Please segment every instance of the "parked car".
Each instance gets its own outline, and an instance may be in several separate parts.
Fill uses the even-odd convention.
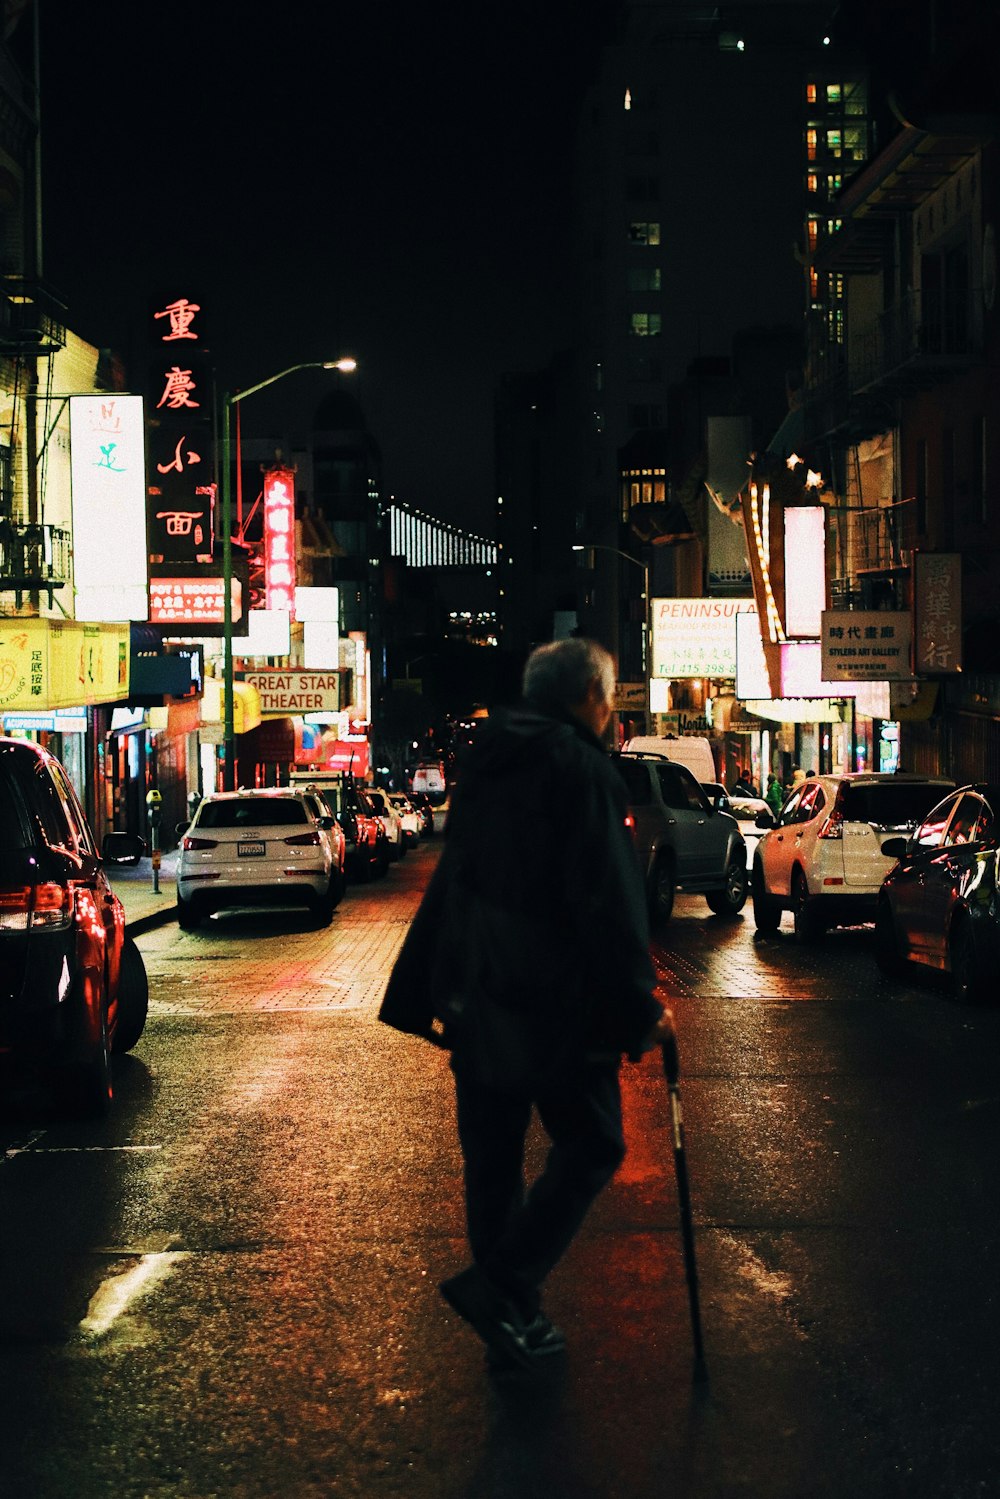
[[[274,788],[216,793],[205,798],[182,835],[177,870],[177,918],[184,930],[195,930],[203,918],[222,909],[239,906],[288,904],[306,906],[323,926],[331,921],[341,887],[329,836],[335,820],[329,815],[317,814],[315,796],[300,789]]]
[[[75,1103],[88,1114],[105,1114],[113,1096],[111,1054],[131,1050],[143,1032],[148,1007],[148,985],[141,953],[125,932],[125,913],[107,877],[106,864],[137,862],[145,847],[141,839],[124,833],[108,834],[99,853],[77,796],[60,761],[35,744],[0,737],[0,1053],[55,1064]]]
[[[336,803],[317,787],[307,787],[304,792],[307,802],[316,818],[321,834],[329,843],[331,859],[331,899],[333,910],[341,902],[346,884],[346,837],[337,815]]]
[[[401,817],[396,807],[388,800],[388,793],[372,788],[368,792],[368,797],[385,831],[390,859],[397,860],[403,857],[407,851],[407,841],[404,834]]]
[[[447,793],[446,769],[443,760],[421,760],[415,768],[412,778],[412,790],[429,796],[432,802],[437,805],[444,801]]]
[[[384,876],[388,868],[389,854],[384,828],[369,800],[364,786],[351,776],[338,771],[317,770],[309,772],[292,772],[291,781],[295,788],[320,791],[335,814],[345,836],[345,870],[348,880],[361,882]]]
[[[731,813],[730,796],[722,782],[709,781],[700,783],[709,801],[716,809]]]
[[[422,830],[422,836],[429,837],[433,836],[435,832],[434,815],[434,807],[428,794],[419,791],[410,793],[409,800],[416,810],[421,820]]]
[[[386,797],[400,815],[405,842],[411,846],[419,841],[422,831],[422,820],[419,814],[405,793],[397,792],[389,792]]]
[[[898,860],[881,885],[875,916],[875,950],[880,969],[889,977],[901,976],[911,962],[946,974],[951,992],[962,1001],[981,996],[995,980],[1000,962],[1000,891],[997,874],[1000,857],[1000,785],[982,783],[958,788],[935,805],[908,838],[893,839],[883,845],[883,853]]]
[[[771,814],[771,810],[767,802],[761,798],[733,794],[728,797],[727,809],[736,818],[746,843],[748,869],[752,869],[754,855],[758,844],[764,835],[765,829],[757,826],[757,820],[761,813]]]
[[[637,736],[625,742],[623,748],[626,753],[653,754],[684,765],[701,784],[716,783],[718,774],[710,741],[706,736],[683,734],[659,736]]]
[[[645,878],[651,918],[666,923],[672,911],[675,891],[704,893],[710,909],[717,914],[736,915],[746,902],[748,887],[745,843],[735,819],[712,805],[699,782],[685,766],[659,755],[625,752],[611,757],[628,791],[630,820]]]
[[[808,778],[792,792],[776,818],[769,810],[759,813],[756,825],[764,831],[753,858],[752,887],[755,922],[760,932],[776,932],[784,910],[793,912],[795,935],[802,941],[817,941],[828,927],[874,921],[878,892],[896,857],[884,848],[890,838],[910,833],[954,782],[944,777],[864,772]]]

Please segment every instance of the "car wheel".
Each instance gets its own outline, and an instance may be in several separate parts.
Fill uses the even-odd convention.
[[[384,878],[387,874],[390,860],[387,848],[384,845],[376,855],[373,867],[373,878],[378,879]]]
[[[825,922],[809,895],[806,879],[801,870],[797,870],[793,878],[792,889],[793,913],[795,934],[798,941],[807,944],[816,942],[821,939],[825,931]]]
[[[650,919],[654,924],[665,925],[670,919],[673,909],[675,890],[675,880],[674,863],[671,855],[662,855],[657,858],[648,882],[648,900]]]
[[[129,1051],[136,1045],[144,1029],[148,1011],[148,979],[142,956],[133,939],[126,937],[122,953],[118,1003],[118,1012],[112,1049],[117,1054]]]
[[[331,909],[335,910],[341,902],[345,893],[346,881],[344,870],[335,870],[331,876],[330,894],[331,904]]]
[[[187,931],[194,930],[201,924],[201,914],[197,911],[192,902],[184,900],[178,895],[176,903],[177,920],[180,928]]]
[[[961,916],[953,922],[949,945],[949,991],[952,997],[961,1003],[970,1003],[976,1000],[980,994],[981,977],[977,956],[974,932],[967,917]]]
[[[110,1109],[113,1093],[111,1054],[109,1042],[106,1007],[102,1000],[98,1043],[94,1056],[74,1071],[71,1082],[73,1101],[81,1114],[88,1118],[96,1119],[106,1117]]]
[[[762,867],[758,860],[754,866],[752,878],[752,895],[755,924],[758,931],[767,934],[771,934],[777,931],[780,925],[782,910],[780,902],[767,894]]]
[[[744,859],[735,857],[730,862],[726,872],[726,883],[722,890],[707,893],[706,898],[709,907],[715,914],[734,916],[744,907],[748,893],[748,881]]]
[[[334,910],[336,902],[333,898],[332,880],[330,886],[325,893],[311,897],[309,903],[309,909],[315,917],[317,927],[323,927],[328,926],[332,920]]]
[[[906,971],[906,962],[900,953],[893,922],[891,908],[888,900],[883,898],[877,907],[874,933],[875,955],[878,967],[883,976],[890,979],[901,979]]]

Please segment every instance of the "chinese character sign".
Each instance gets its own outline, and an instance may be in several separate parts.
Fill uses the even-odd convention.
[[[657,598],[652,601],[652,674],[654,678],[733,678],[736,674],[736,618],[743,613],[756,615],[756,605],[753,599],[696,599]]]
[[[915,668],[918,673],[956,673],[962,671],[961,590],[961,558],[959,554],[919,552],[916,558],[916,653]]]
[[[204,347],[203,313],[200,301],[186,296],[171,296],[154,303],[149,320],[151,351],[148,380],[149,440],[148,503],[150,554],[154,567],[162,563],[204,564],[211,561],[213,550],[213,513],[215,490],[212,433],[212,383],[209,357]]]
[[[224,617],[224,593],[223,580],[219,577],[198,578],[155,578],[150,581],[150,622],[175,625],[220,624]],[[242,610],[242,592],[239,580],[232,579],[233,619],[239,620]]]
[[[911,657],[912,617],[908,611],[862,611],[840,610],[822,612],[822,675],[827,682],[897,680],[912,677]]]
[[[294,472],[286,467],[268,470],[264,478],[264,527],[265,595],[267,609],[294,611],[295,597],[295,543]]]
[[[75,602],[76,618],[89,621],[144,620],[147,616],[146,588],[148,565],[144,480],[143,400],[140,396],[104,395],[70,397],[70,420]]]

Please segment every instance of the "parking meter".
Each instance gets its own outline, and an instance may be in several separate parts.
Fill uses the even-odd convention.
[[[161,864],[161,853],[159,843],[159,831],[162,815],[162,796],[158,789],[152,788],[147,793],[145,798],[150,832],[152,875],[152,888],[154,893],[159,893],[159,872]]]

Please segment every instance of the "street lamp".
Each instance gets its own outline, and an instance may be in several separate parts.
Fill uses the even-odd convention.
[[[649,567],[646,563],[624,551],[607,545],[595,544],[573,544],[572,548],[573,552],[590,552],[599,550],[611,553],[642,569],[644,577],[644,623],[641,655],[645,687],[645,708],[648,730],[652,731],[651,692],[651,670],[652,626]]]
[[[222,397],[221,494],[223,540],[223,624],[224,646],[223,671],[223,727],[224,757],[223,790],[235,790],[234,684],[233,680],[232,555],[231,439],[231,409],[247,397],[279,381],[291,373],[310,368],[335,369],[345,373],[354,371],[358,365],[353,357],[344,357],[336,361],[314,361],[296,364],[244,390],[232,394],[224,393]]]

